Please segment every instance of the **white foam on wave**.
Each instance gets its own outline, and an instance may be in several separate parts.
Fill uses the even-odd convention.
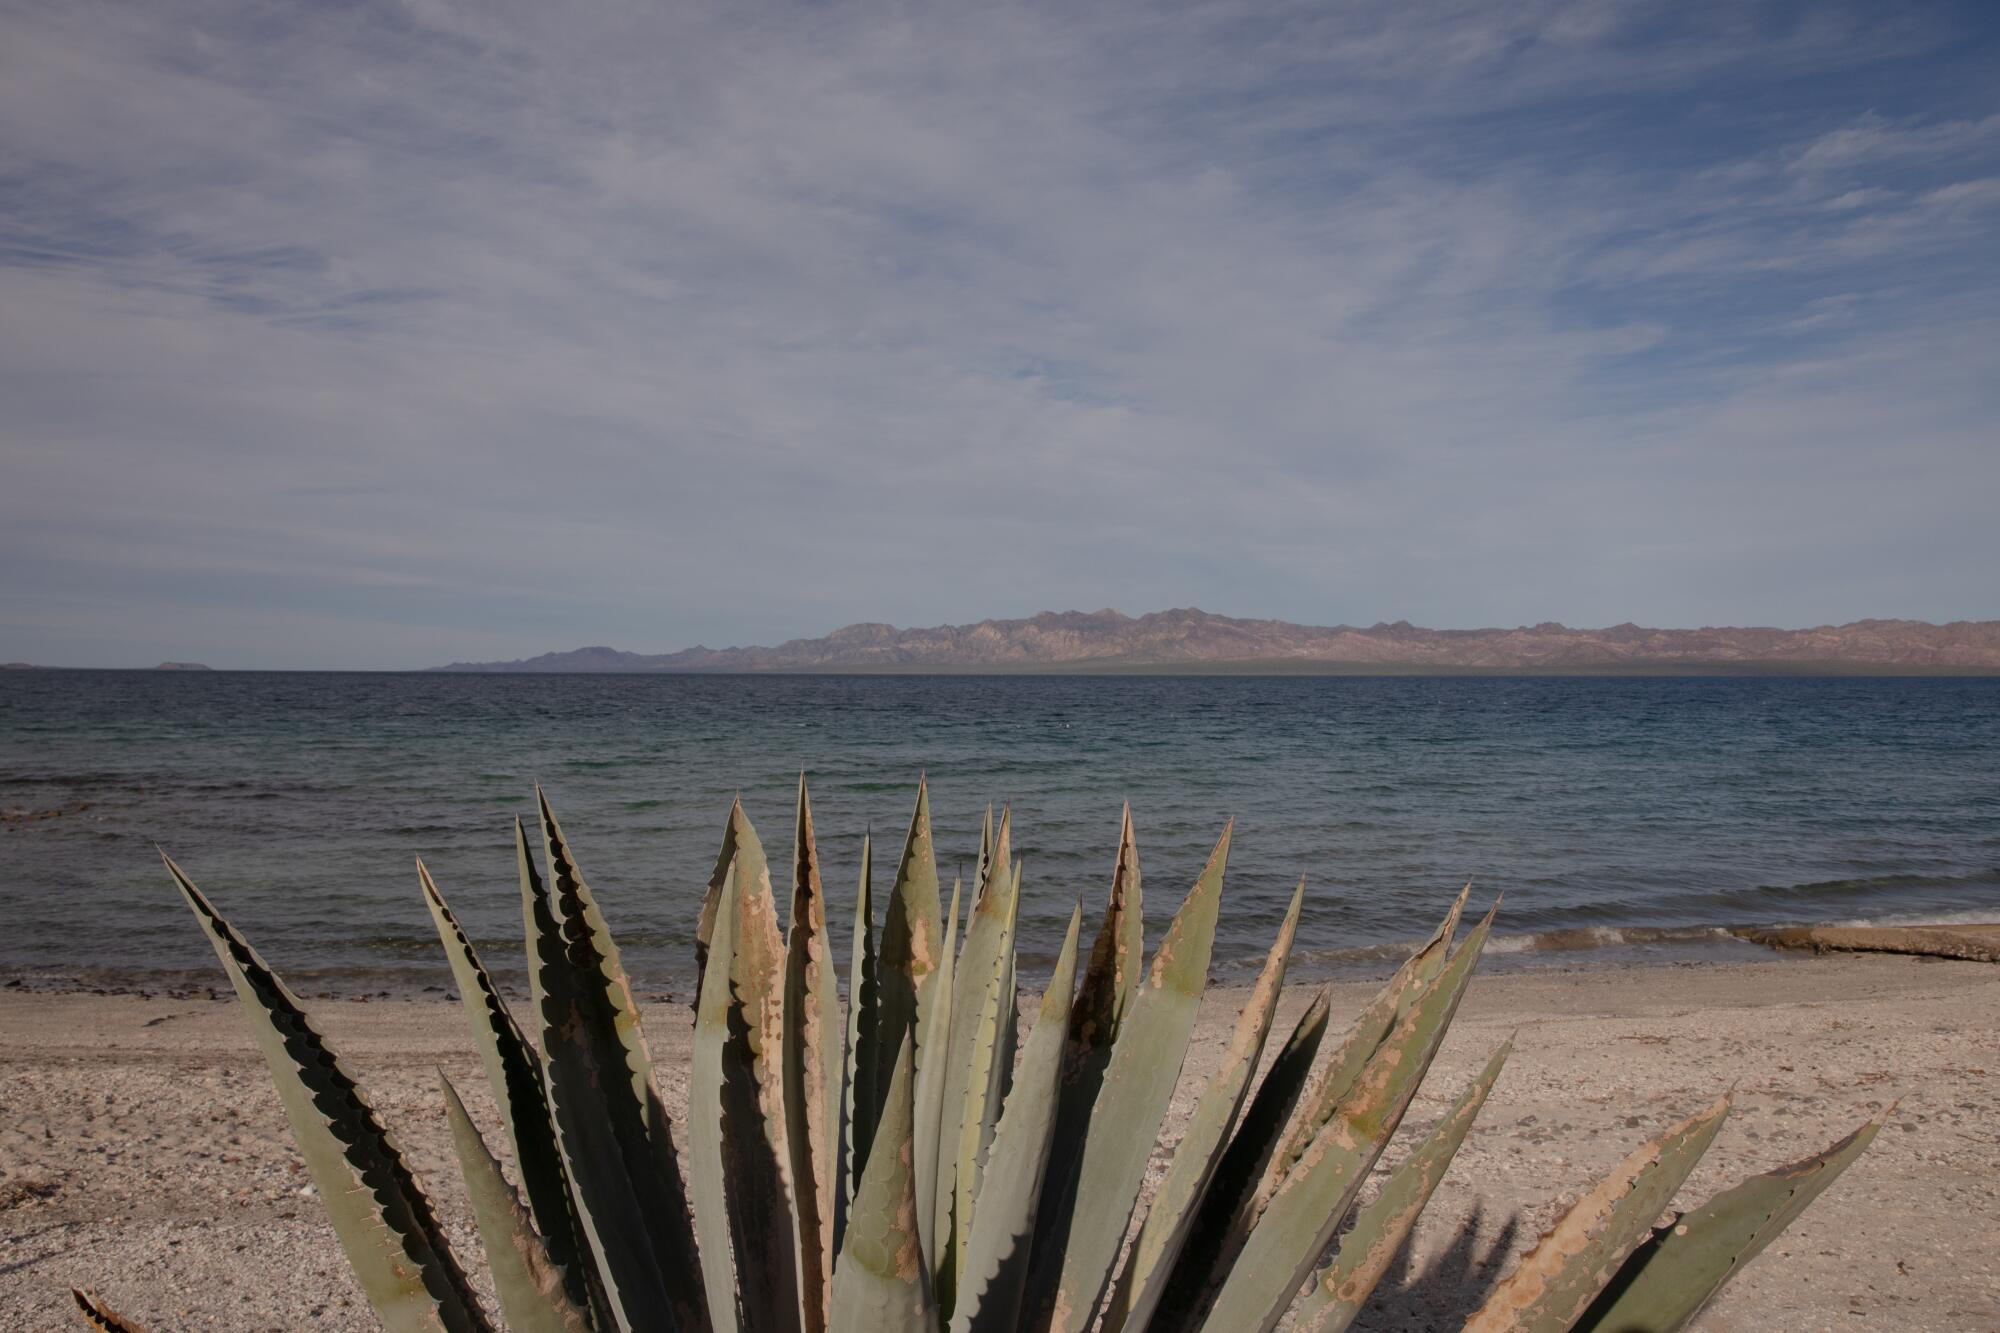
[[[1700,943],[1712,940],[1726,941],[1734,938],[1724,926],[1661,927],[1651,926],[1581,926],[1490,937],[1485,952],[1498,955]]]
[[[1837,926],[1858,928],[1942,926],[1989,924],[2000,920],[2000,902],[1991,909],[1940,913],[1894,913],[1868,917],[1847,919],[1832,923]]]

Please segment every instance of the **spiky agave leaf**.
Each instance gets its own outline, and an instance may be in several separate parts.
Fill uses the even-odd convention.
[[[1310,999],[1251,1098],[1249,1105],[1203,1194],[1184,1248],[1198,1256],[1218,1250],[1237,1214],[1253,1204],[1257,1186],[1298,1104],[1326,1035],[1326,1020],[1333,1006],[1329,987],[1320,987]],[[1187,1281],[1198,1281],[1189,1265],[1177,1265],[1166,1284],[1166,1302],[1183,1303],[1195,1295]]]
[[[1354,1021],[1336,1049],[1316,1071],[1311,1066],[1324,1035],[1327,995],[1323,989],[1315,1006],[1322,1013],[1303,1054],[1290,1043],[1262,1085],[1204,1200],[1185,1248],[1194,1258],[1173,1268],[1163,1300],[1171,1310],[1193,1311],[1210,1301],[1224,1271],[1242,1249],[1261,1212],[1364,1069],[1414,999],[1443,966],[1469,890],[1462,890],[1441,925],[1399,968]],[[1299,1024],[1304,1030],[1312,1016],[1311,1008]]]
[[[1067,1235],[1070,1191],[1087,1136],[1093,1110],[1121,1024],[1137,992],[1144,970],[1144,934],[1141,872],[1130,802],[1122,809],[1119,840],[1107,900],[1069,1016],[1063,1078],[1046,1175],[1053,1193],[1037,1224],[1035,1268],[1029,1280],[1028,1301],[1046,1316],[1044,1297],[1052,1295],[1054,1274],[1048,1265],[1057,1262]]]
[[[440,1069],[439,1074],[454,1143],[497,1298],[511,1333],[591,1333],[591,1322],[583,1307],[572,1300],[565,1289],[564,1275],[536,1231],[533,1221],[504,1176],[450,1081]]]
[[[906,1034],[913,1040],[913,1086],[921,1086],[931,1011],[938,1002],[938,975],[943,963],[941,905],[933,850],[927,782],[920,777],[918,794],[887,906],[879,957],[879,1033],[875,1087],[878,1098],[886,1095],[889,1067]],[[935,1161],[937,1125],[916,1122],[917,1161]]]
[[[729,815],[734,853],[713,922],[708,964],[699,995],[689,1095],[690,1170],[696,1226],[711,1242],[702,1247],[701,1260],[709,1311],[719,1332],[741,1325],[757,1331],[797,1329],[802,1317],[781,1066],[783,957],[767,863],[758,836],[737,802]]]
[[[1727,1094],[1708,1109],[1676,1125],[1638,1149],[1578,1201],[1493,1290],[1485,1304],[1465,1325],[1466,1333],[1567,1333],[1593,1302],[1630,1253],[1641,1242],[1713,1140],[1729,1110],[1731,1098]]]
[[[725,819],[719,850],[710,878],[705,888],[702,905],[698,915],[695,944],[695,1008],[699,1008],[699,997],[705,977],[719,903],[735,856],[735,811],[740,802],[740,797],[733,802],[730,814]]]
[[[941,1178],[949,1174],[950,1163],[942,1160],[941,1127],[947,1066],[939,1054],[917,1069],[914,1096],[916,1156],[915,1167],[919,1231],[934,1283],[941,1265],[943,1241],[935,1225],[933,1207]],[[944,929],[934,1000],[919,1026],[919,1050],[927,1046],[936,1053],[947,1051],[953,1014],[953,976],[956,962],[955,947],[963,882],[955,879]]]
[[[834,1257],[834,1219],[843,1081],[844,1044],[836,976],[831,960],[823,889],[807,782],[802,772],[798,791],[792,863],[792,890],[785,974],[783,1053],[786,1112],[796,1209],[802,1306],[807,1333],[816,1333],[825,1327]]]
[[[852,1204],[835,1277],[829,1327],[832,1333],[936,1333],[938,1319],[918,1230],[918,1209],[914,1169],[914,1040],[904,1035],[886,1092],[874,1147]]]
[[[1810,1203],[1866,1150],[1894,1108],[1893,1104],[1821,1153],[1747,1179],[1653,1232],[1634,1252],[1574,1328],[1575,1333],[1677,1333],[1714,1298],[1724,1285],[1799,1216]]]
[[[1220,1284],[1202,1327],[1208,1333],[1238,1333],[1253,1329],[1266,1333],[1276,1325],[1335,1232],[1426,1073],[1452,1019],[1495,919],[1491,910],[1437,977],[1424,987],[1269,1202],[1237,1255],[1199,1257],[1228,1264],[1226,1271],[1213,1274]],[[1185,1328],[1199,1301],[1158,1325],[1166,1329]]]
[[[1049,1328],[1080,1333],[1096,1319],[1129,1223],[1157,1132],[1176,1085],[1204,991],[1233,824],[1224,831],[1160,945],[1148,975],[1125,1015],[1090,1118],[1077,1172],[1060,1204],[1061,1211],[1048,1227],[1038,1224],[1030,1281],[1040,1285],[1030,1293],[1036,1313],[1049,1311]]]
[[[1465,886],[1436,930],[1402,965],[1357,1018],[1342,1042],[1312,1081],[1280,1147],[1268,1165],[1257,1191],[1257,1209],[1265,1205],[1351,1088],[1393,1026],[1405,1016],[1423,989],[1444,967],[1471,887]]]
[[[105,1333],[146,1333],[142,1326],[117,1312],[101,1302],[94,1293],[73,1287],[70,1293],[84,1323]]]
[[[984,814],[974,880],[975,886],[983,886],[989,876],[994,849],[994,808],[989,802]]]
[[[1201,1200],[1183,1250],[1192,1255],[1216,1254],[1223,1246],[1234,1219],[1253,1203],[1256,1187],[1299,1101],[1326,1031],[1330,1008],[1329,988],[1322,985],[1308,1004],[1256,1091]],[[1184,1263],[1172,1267],[1163,1301],[1177,1307],[1200,1298],[1204,1268],[1196,1263]]]
[[[948,1212],[948,1254],[942,1268],[952,1280],[941,1306],[948,1315],[955,1299],[956,1283],[963,1267],[975,1202],[981,1188],[986,1157],[995,1131],[1014,1067],[1016,1022],[1015,937],[1018,922],[1021,870],[1016,864],[1007,875],[1006,911],[992,974],[981,995],[971,1044],[966,1059],[967,1075],[961,1094],[955,1169],[955,1186]]]
[[[588,1260],[548,1109],[540,1057],[529,1044],[421,858],[416,863],[425,900],[447,956],[497,1105],[500,1109],[535,1224],[555,1265],[562,1271],[570,1301],[588,1306],[591,1285],[580,1259]],[[517,824],[517,856],[526,855]]]
[[[1198,1207],[1225,1152],[1248,1097],[1280,995],[1301,911],[1305,881],[1299,880],[1266,961],[1238,1020],[1222,1061],[1202,1095],[1182,1137],[1126,1261],[1105,1320],[1105,1333],[1129,1326],[1144,1330],[1165,1293],[1169,1276],[1197,1216]]]
[[[932,1203],[940,1309],[948,1315],[952,1307],[955,1276],[966,1238],[958,1218],[970,1215],[966,1203],[982,1139],[987,1094],[993,1080],[999,1030],[999,1001],[1017,898],[1010,863],[1010,812],[1003,812],[994,835],[989,814],[987,836],[982,838],[982,862],[987,872],[978,887],[952,973],[951,1028],[944,1064],[939,1142],[941,1157]]]
[[[1021,1305],[1038,1205],[1042,1195],[1056,1118],[1076,971],[1081,905],[1074,908],[1059,956],[1022,1054],[1014,1089],[1000,1114],[976,1206],[970,1219],[957,1301],[950,1320],[951,1333],[1011,1333],[1020,1325]]]
[[[1088,1114],[1120,1025],[1136,994],[1144,971],[1144,936],[1141,870],[1131,810],[1128,802],[1122,811],[1120,838],[1107,904],[1071,1014],[1064,1084],[1077,1092],[1067,1096],[1058,1129],[1065,1129]]]
[[[872,903],[872,834],[864,833],[852,939],[843,1063],[846,1073],[835,1173],[836,1188],[833,1243],[835,1255],[842,1250],[848,1206],[858,1188],[861,1171],[869,1151],[881,1101],[874,1080],[880,1062],[875,1051],[881,1032],[879,968]]]
[[[1513,1046],[1510,1035],[1454,1105],[1403,1163],[1394,1171],[1377,1196],[1357,1214],[1354,1224],[1342,1239],[1336,1254],[1296,1306],[1295,1333],[1341,1333],[1353,1322],[1404,1243],[1481,1110]]]
[[[406,1165],[399,1148],[359,1087],[280,978],[169,857],[162,859],[227,971],[268,1065],[306,1165],[364,1293],[388,1333],[486,1333],[490,1329],[427,1198]]]
[[[550,1110],[584,1234],[591,1248],[615,1326],[623,1333],[657,1329],[699,1333],[709,1327],[697,1249],[678,1160],[666,1114],[652,1085],[651,1066],[635,1002],[615,944],[546,799],[537,788],[538,817],[551,879],[545,887],[530,857],[521,858],[524,921]]]

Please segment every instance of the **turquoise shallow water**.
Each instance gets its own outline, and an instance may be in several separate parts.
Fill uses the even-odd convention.
[[[1053,945],[1072,900],[1102,901],[1124,798],[1135,807],[1150,920],[1164,921],[1230,815],[1238,820],[1218,952],[1224,976],[1261,955],[1298,875],[1309,879],[1299,958],[1307,971],[1362,967],[1425,930],[1464,879],[1505,893],[1499,959],[1678,954],[1730,923],[2000,916],[2000,679],[1769,679],[472,676],[411,674],[11,672],[0,676],[0,971],[104,979],[208,977],[214,964],[152,851],[164,845],[280,967],[296,977],[404,985],[445,980],[411,863],[422,854],[474,934],[503,966],[519,947],[509,822],[545,783],[640,981],[670,987],[688,976],[693,918],[731,795],[740,791],[768,846],[787,845],[796,775],[807,769],[834,901],[851,896],[863,828],[876,829],[878,884],[891,875],[920,769],[929,771],[943,877],[970,866],[986,802],[1011,802],[1024,874],[1024,948]]]

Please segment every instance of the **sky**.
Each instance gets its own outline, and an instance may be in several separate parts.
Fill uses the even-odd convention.
[[[1312,623],[1774,625],[2000,616],[2000,5],[1850,3],[1320,0],[1261,3],[577,3],[0,2],[0,658],[57,665],[404,668],[604,643],[641,652],[782,641],[865,620],[916,626],[1109,606],[1133,613],[1178,606]]]

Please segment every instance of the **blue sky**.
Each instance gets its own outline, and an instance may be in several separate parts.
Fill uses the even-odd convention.
[[[604,642],[640,650],[777,641],[864,619],[922,625],[1108,604],[1133,613],[1177,605],[1318,623],[1816,624],[1872,616],[2000,618],[2000,6],[1813,3],[813,4],[101,4],[0,4],[0,657],[58,664],[403,667]]]

